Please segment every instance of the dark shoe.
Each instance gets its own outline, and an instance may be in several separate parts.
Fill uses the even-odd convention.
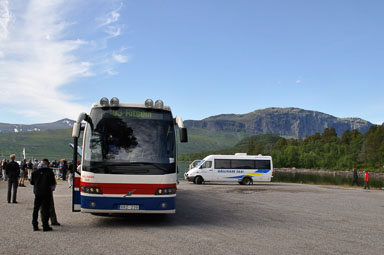
[[[62,225],[58,222],[54,222],[56,223],[51,223],[52,226],[58,226]]]
[[[50,227],[44,227],[43,230],[43,232],[51,231],[54,230]]]
[[[15,201],[11,202],[14,203],[15,203],[15,204],[19,202]]]
[[[34,225],[33,227],[33,231],[39,231],[41,229],[37,228],[39,227]]]

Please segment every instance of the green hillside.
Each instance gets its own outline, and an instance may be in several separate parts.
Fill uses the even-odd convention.
[[[246,133],[226,132],[214,132],[204,129],[188,128],[188,139],[189,139],[188,143],[179,144],[179,154],[185,154],[205,151],[209,151],[220,150],[233,147],[235,145],[244,138],[248,136]]]
[[[208,151],[185,154],[179,155],[179,160],[184,161],[192,161],[196,159],[201,159],[209,155],[214,154],[221,154],[223,155],[239,153],[247,153],[250,155],[256,155],[264,152],[267,150],[272,150],[273,146],[281,137],[276,135],[262,134],[263,135],[258,135],[247,137],[243,139],[232,147],[225,149]]]
[[[68,144],[73,142],[71,135],[72,129],[62,129],[60,130],[50,130],[35,132],[22,132],[16,133],[0,134],[0,152],[2,158],[8,158],[10,154],[14,153],[17,157],[17,160],[21,159],[23,147],[26,151],[26,156],[28,159],[35,158],[41,159],[42,158],[47,158],[51,160],[55,159],[59,159],[63,157],[70,158],[72,157],[72,151]]]
[[[49,130],[37,132],[22,132],[16,133],[0,134],[0,158],[7,158],[10,154],[15,153],[19,160],[22,156],[22,150],[25,146],[26,152],[26,156],[28,159],[33,158],[41,158],[45,157],[51,159],[58,159],[63,157],[70,158],[72,157],[72,151],[68,144],[73,142],[71,135],[72,129],[63,129],[59,130]],[[213,133],[206,131],[203,129],[192,129],[188,129],[189,139],[188,143],[179,144],[179,153],[184,154],[205,151],[219,150],[233,147],[247,135],[244,133],[219,132]]]

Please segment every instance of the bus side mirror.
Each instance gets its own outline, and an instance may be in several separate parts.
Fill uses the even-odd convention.
[[[78,138],[80,134],[81,124],[77,123],[74,123],[73,127],[72,136],[74,138]]]
[[[187,128],[180,128],[180,141],[181,143],[185,143],[189,141],[188,140]]]

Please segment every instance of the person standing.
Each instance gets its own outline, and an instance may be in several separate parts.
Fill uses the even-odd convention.
[[[6,159],[3,159],[2,166],[2,168],[3,180],[6,181],[8,180],[8,178],[6,174],[6,169],[7,163],[8,163]]]
[[[65,181],[66,179],[67,172],[67,168],[68,168],[66,159],[65,158],[61,161],[60,166],[60,168],[62,172],[62,180]]]
[[[358,187],[358,173],[356,168],[353,168],[353,176],[352,187],[355,183]]]
[[[28,178],[30,181],[32,173],[33,169],[33,165],[32,160],[29,160],[28,164],[27,162],[28,174]]]
[[[368,188],[369,189],[370,189],[369,182],[369,175],[368,171],[365,171],[364,185],[364,189]]]
[[[15,158],[16,158],[15,154],[11,154],[10,156],[11,162],[9,162],[6,166],[6,174],[8,178],[8,192],[7,196],[8,202],[9,204],[11,201],[11,190],[13,190],[13,194],[12,201],[13,203],[17,203],[16,198],[17,194],[18,182],[18,178],[20,174],[20,168],[19,163],[15,162]]]
[[[33,213],[32,218],[32,223],[34,232],[35,231],[39,230],[38,225],[38,213],[41,207],[41,219],[43,227],[43,231],[52,231],[52,229],[49,225],[48,220],[49,222],[49,217],[50,203],[52,191],[56,185],[56,181],[53,172],[51,168],[49,168],[49,163],[48,159],[44,159],[39,166],[39,168],[32,173],[31,181],[31,185],[34,185],[34,192],[35,196]]]
[[[74,166],[73,162],[70,162],[69,165],[68,169],[69,168],[68,184],[69,187],[67,188],[72,188],[73,179],[74,173]]]
[[[59,226],[62,225],[58,222],[57,217],[55,210],[54,204],[53,193],[53,189],[51,192],[49,206],[49,216],[48,216],[51,222],[51,225],[55,226]],[[56,187],[56,184],[55,185]]]
[[[33,165],[33,171],[32,172],[38,169],[39,164],[38,159],[35,159]]]
[[[22,187],[26,187],[24,183],[26,174],[28,169],[27,170],[27,166],[26,159],[24,159],[21,164],[20,176],[19,181],[19,186]]]

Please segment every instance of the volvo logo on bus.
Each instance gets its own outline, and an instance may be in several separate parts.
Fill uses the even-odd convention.
[[[135,189],[132,190],[128,192],[126,192],[128,193],[123,196],[123,197],[127,197],[133,195],[131,194],[137,190]]]

